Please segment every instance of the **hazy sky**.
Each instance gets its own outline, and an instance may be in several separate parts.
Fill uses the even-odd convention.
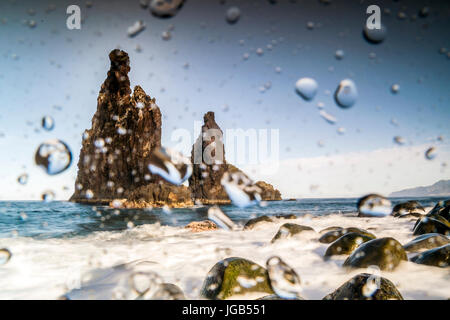
[[[450,2],[441,1],[332,1],[328,6],[318,0],[290,1],[247,1],[189,0],[172,19],[158,19],[139,6],[139,1],[95,0],[89,9],[84,1],[20,1],[2,0],[0,4],[0,168],[0,199],[38,199],[44,190],[53,190],[59,199],[68,199],[73,189],[82,131],[87,128],[96,109],[97,94],[109,68],[108,53],[117,46],[128,52],[131,60],[131,86],[139,85],[156,100],[163,114],[163,144],[172,147],[171,134],[176,127],[194,131],[194,121],[200,121],[206,111],[215,111],[217,121],[224,131],[229,128],[279,129],[281,168],[278,175],[268,175],[252,170],[254,178],[265,178],[281,190],[284,196],[357,196],[369,190],[386,194],[401,188],[430,184],[450,177],[449,161],[450,77],[450,56],[440,48],[450,48]],[[65,141],[73,151],[74,161],[69,170],[57,176],[48,176],[33,164],[34,152],[41,142],[54,137]],[[387,28],[387,37],[383,43],[374,46],[363,39],[362,31],[366,18],[366,7],[377,3],[382,9],[382,22]],[[350,109],[340,109],[332,97],[340,81],[347,78],[354,80],[359,94],[356,104]],[[306,102],[295,91],[295,82],[302,77],[313,77],[319,84],[318,94],[312,101]],[[81,30],[67,30],[66,25],[66,7],[71,4],[80,4],[83,22]],[[146,29],[134,38],[127,37],[127,28],[138,20],[145,21]],[[234,5],[242,11],[239,21],[232,25],[226,23],[225,12]],[[55,121],[55,128],[48,133],[40,128],[41,117],[51,115]],[[320,117],[318,104],[339,120],[331,125]],[[437,147],[437,157],[426,161],[423,153],[431,146]],[[29,173],[29,182],[23,186],[16,182],[21,173]],[[406,142],[405,146],[394,145],[393,136],[402,136]],[[418,13],[425,5],[430,8],[428,17],[419,17]],[[172,27],[171,40],[163,40],[161,34]],[[390,88],[394,83],[400,86],[399,94],[392,94]],[[344,59],[337,60],[334,53],[343,49]],[[339,126],[346,129],[343,135],[336,133]],[[37,24],[34,28],[28,26],[31,19]],[[261,56],[256,53],[257,48],[264,49]],[[46,10],[54,2],[55,10]],[[341,164],[355,163],[349,168]],[[306,28],[311,21],[315,28]],[[249,53],[248,61],[242,57]]]

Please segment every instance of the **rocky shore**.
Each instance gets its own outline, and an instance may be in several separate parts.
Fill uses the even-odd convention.
[[[113,50],[109,55],[111,65],[106,79],[102,85],[97,100],[97,110],[92,119],[92,127],[84,132],[74,193],[69,201],[90,204],[108,204],[125,208],[142,208],[155,206],[186,207],[199,203],[206,204],[229,204],[230,200],[221,183],[224,172],[242,172],[238,169],[225,161],[219,164],[193,164],[193,172],[189,180],[189,186],[173,184],[150,172],[148,166],[152,153],[161,147],[161,137],[162,115],[155,99],[148,96],[139,85],[131,90],[128,75],[130,68],[130,61],[127,53],[120,50]],[[260,188],[262,200],[281,200],[281,193],[267,182],[259,181],[255,183]],[[215,120],[214,112],[207,112],[204,117],[202,132],[211,129],[221,130]],[[196,145],[203,151],[213,140],[205,140],[200,134],[192,149],[192,162]]]

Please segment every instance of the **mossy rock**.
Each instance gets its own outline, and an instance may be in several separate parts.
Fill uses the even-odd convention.
[[[402,295],[391,281],[383,277],[377,277],[366,273],[362,273],[355,276],[337,289],[322,299],[325,300],[403,300]],[[378,288],[373,286],[379,281],[379,285]]]
[[[305,232],[314,232],[316,231],[312,228],[308,226],[301,225],[290,223],[286,223],[281,226],[276,234],[271,241],[272,243],[278,240],[285,239],[298,235]]]
[[[416,223],[413,232],[414,235],[420,235],[430,233],[437,233],[445,235],[450,235],[450,224],[445,218],[441,217],[425,217],[419,219]]]
[[[421,204],[417,201],[413,200],[405,202],[401,203],[400,203],[394,206],[393,210],[392,211],[392,215],[395,217],[411,216],[412,215],[420,216],[423,214],[425,214],[425,210]]]
[[[438,267],[445,268],[450,266],[450,243],[424,252],[412,258],[411,261],[415,263]]]
[[[408,252],[419,252],[419,251],[431,249],[445,245],[450,243],[450,239],[444,235],[436,233],[428,233],[420,236],[412,240],[402,247]]]
[[[215,264],[208,274],[202,285],[201,296],[207,299],[215,299],[224,300],[234,295],[238,295],[255,292],[272,294],[274,293],[270,286],[268,276],[266,269],[251,261],[243,258],[235,257],[230,257]],[[239,282],[239,277],[254,281],[256,284],[250,287],[246,286],[242,286]]]
[[[273,222],[273,218],[270,217],[266,215],[264,215],[262,216],[248,220],[246,224],[244,225],[244,229],[249,230],[247,229],[252,229],[257,225],[261,223],[269,223]]]
[[[358,228],[354,227],[351,227],[347,228],[342,228],[328,231],[319,238],[319,242],[324,243],[331,243],[333,242],[344,235],[348,233],[358,233],[370,238],[375,239],[376,237],[375,235],[363,229]]]
[[[373,239],[373,238],[364,235],[359,233],[351,232],[342,236],[330,244],[325,253],[325,259],[327,259],[334,255],[346,255],[350,254],[359,246],[364,243]]]
[[[407,255],[401,244],[394,238],[386,237],[388,238],[373,239],[359,246],[346,260],[343,265],[344,267],[355,268],[366,268],[373,265],[377,266],[382,270],[392,271],[403,261],[407,261]]]

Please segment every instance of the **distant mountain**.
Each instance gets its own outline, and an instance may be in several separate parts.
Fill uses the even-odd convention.
[[[407,189],[391,193],[389,196],[392,197],[409,197],[432,196],[450,196],[450,180],[441,180],[430,186],[426,186]]]

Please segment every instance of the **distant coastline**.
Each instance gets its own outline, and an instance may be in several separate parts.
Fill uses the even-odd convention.
[[[435,197],[450,196],[450,180],[441,180],[429,186],[423,186],[401,190],[400,191],[392,192],[388,197]]]

